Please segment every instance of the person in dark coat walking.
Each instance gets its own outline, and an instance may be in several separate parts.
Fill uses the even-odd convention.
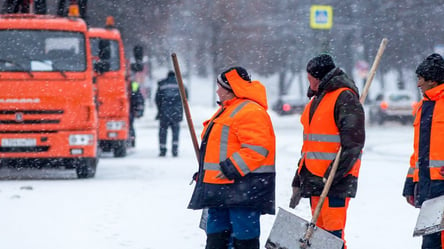
[[[404,185],[403,194],[409,204],[420,209],[424,201],[438,197],[444,196],[444,128],[443,124],[444,102],[444,60],[442,56],[436,53],[430,55],[422,62],[418,66],[416,70],[417,79],[417,85],[423,94],[423,98],[420,102],[416,110],[414,124],[413,122],[414,132],[413,152],[410,159],[410,165]],[[423,249],[440,249],[444,248],[444,231],[423,235],[422,246]]]
[[[164,79],[158,82],[158,88],[155,97],[155,101],[158,111],[156,118],[159,120],[159,147],[160,151],[159,156],[164,157],[167,151],[167,132],[169,127],[171,127],[172,133],[172,155],[177,158],[178,154],[180,123],[183,118],[183,108],[178,85],[174,71],[169,71],[166,79]]]
[[[130,141],[131,147],[135,147],[136,135],[134,124],[134,120],[137,118],[141,118],[143,116],[145,103],[144,98],[140,90],[140,84],[136,81],[132,81],[130,86],[131,90],[130,99],[129,125]]]
[[[318,202],[336,155],[342,146],[342,152],[339,159],[338,168],[332,184],[318,219],[316,225],[343,239],[345,249],[344,230],[349,200],[356,195],[361,155],[365,140],[365,128],[364,111],[359,99],[358,89],[354,83],[340,68],[336,67],[332,57],[327,54],[321,54],[311,59],[308,63],[306,69],[310,85],[308,95],[311,99],[300,118],[304,129],[304,138],[301,156],[296,174],[292,183],[293,192],[290,202],[290,207],[293,208],[298,204],[301,197],[310,198],[312,213]]]

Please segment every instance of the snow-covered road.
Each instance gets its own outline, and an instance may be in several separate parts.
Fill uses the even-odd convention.
[[[174,248],[191,249],[204,248],[206,234],[198,228],[200,212],[186,209],[193,187],[188,184],[197,167],[196,159],[186,123],[182,123],[179,157],[158,158],[157,124],[153,119],[155,114],[153,108],[149,108],[144,118],[136,123],[138,136],[137,147],[125,158],[116,159],[104,153],[99,164],[96,178],[78,181],[73,171],[55,170],[23,170],[19,172],[9,169],[0,169],[0,248],[11,249],[153,249]],[[382,127],[368,127],[366,144],[363,157],[357,198],[351,201],[346,232],[349,249],[391,249],[396,248],[411,249],[420,247],[420,238],[413,238],[412,235],[418,212],[407,204],[401,194],[412,146],[412,127],[388,123]],[[277,206],[287,209],[291,182],[299,156],[302,132],[297,115],[280,117],[271,112],[277,136]],[[192,109],[196,131],[200,134],[201,122],[210,116],[214,109],[197,106]],[[263,247],[274,220],[274,216],[262,216],[261,247]],[[308,202],[304,199],[293,212],[303,218],[310,219]]]

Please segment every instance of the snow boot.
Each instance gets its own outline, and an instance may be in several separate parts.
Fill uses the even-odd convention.
[[[173,145],[172,148],[172,153],[173,157],[177,157],[178,155],[178,146],[177,145]]]
[[[234,239],[234,249],[259,249],[259,238],[255,238],[246,240],[239,240],[235,238]]]
[[[217,233],[207,234],[206,246],[205,249],[228,249],[228,245],[230,241],[231,233],[230,231],[226,230],[225,231]]]

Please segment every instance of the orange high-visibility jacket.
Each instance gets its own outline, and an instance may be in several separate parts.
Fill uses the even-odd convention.
[[[209,121],[204,122],[200,152],[200,159],[199,172],[196,187],[189,205],[190,209],[199,209],[207,207],[252,207],[264,213],[274,214],[275,210],[274,204],[275,200],[275,136],[271,120],[267,112],[267,106],[265,88],[259,81],[248,82],[242,79],[235,70],[225,74],[236,97],[230,100],[225,101]],[[222,172],[222,163],[225,163],[236,176],[234,179],[222,179],[215,177]]]
[[[244,176],[250,173],[266,173],[275,172],[275,166],[274,135],[269,117],[263,108],[258,104],[252,101],[237,98],[225,102],[220,111],[222,111],[216,118],[210,121],[213,123],[207,142],[207,147],[204,159],[204,167],[205,172],[203,181],[207,183],[220,184],[233,183],[233,180],[215,178],[221,171],[219,163],[229,158],[240,175]],[[201,134],[203,139],[209,126],[207,124]]]
[[[301,122],[304,128],[304,141],[302,149],[302,154],[298,170],[300,171],[304,164],[309,171],[316,176],[323,177],[338,152],[341,145],[340,135],[334,119],[334,110],[336,101],[339,95],[349,88],[340,88],[326,94],[314,113],[310,123],[309,118],[310,107],[313,100],[306,107],[301,117]],[[358,177],[361,162],[358,158],[348,174]]]
[[[424,97],[419,104],[414,121],[414,144],[413,142],[414,151],[410,158],[410,167],[407,174],[407,177],[403,193],[404,196],[415,195],[414,188],[415,184],[419,184],[416,203],[420,206],[425,200],[439,196],[444,194],[444,177],[440,172],[441,168],[444,168],[444,83],[425,92],[428,97]]]

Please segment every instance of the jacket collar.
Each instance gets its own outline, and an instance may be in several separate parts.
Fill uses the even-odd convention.
[[[424,98],[427,98],[425,99],[430,100],[435,101],[444,97],[444,83],[443,83],[431,89],[427,90],[424,94],[425,95]]]

